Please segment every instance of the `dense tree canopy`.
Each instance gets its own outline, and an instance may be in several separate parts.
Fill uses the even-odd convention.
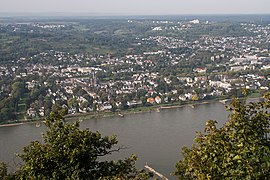
[[[87,129],[83,130],[79,130],[79,123],[67,124],[59,113],[52,113],[50,117],[46,121],[46,126],[48,127],[48,131],[43,135],[44,143],[37,141],[32,142],[31,144],[24,148],[23,152],[19,155],[22,159],[24,163],[17,175],[23,179],[107,179],[143,179],[148,177],[144,172],[138,172],[135,167],[136,156],[133,155],[125,160],[112,161],[100,160],[100,158],[112,153],[121,149],[121,147],[113,149],[117,142],[115,135],[110,137],[106,136],[104,137],[98,132],[92,132]]]
[[[216,126],[216,121],[211,120],[206,123],[205,133],[198,133],[191,148],[183,148],[183,152],[184,158],[177,163],[175,175],[180,179],[270,179],[270,144],[269,140],[270,124],[270,117],[269,113],[270,103],[270,95],[266,94],[264,97],[264,101],[260,102],[246,104],[237,99],[233,100],[229,108],[231,113],[227,122],[222,128],[218,129]]]
[[[0,178],[3,179],[7,176],[7,167],[5,163],[1,162],[0,163]]]

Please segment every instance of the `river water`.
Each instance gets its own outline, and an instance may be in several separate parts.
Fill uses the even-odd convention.
[[[170,173],[174,171],[174,167],[176,163],[181,157],[181,148],[184,146],[190,146],[193,142],[193,140],[197,131],[203,131],[206,121],[210,119],[216,120],[219,122],[218,127],[222,126],[227,120],[228,114],[223,104],[217,102],[208,104],[196,105],[194,109],[189,106],[178,108],[162,110],[159,112],[154,112],[130,115],[123,117],[114,117],[95,119],[84,120],[81,124],[82,129],[88,128],[92,131],[98,131],[105,135],[117,134],[118,146],[123,146],[128,148],[113,155],[113,158],[119,159],[135,153],[138,157],[137,166],[141,169],[147,161],[150,166],[171,179]],[[41,140],[41,133],[45,131],[44,125],[38,128],[33,124],[25,124],[25,125],[6,127],[0,127],[0,160],[8,163],[10,170],[14,170],[14,167],[18,166],[18,158],[15,158],[15,154],[21,152],[22,148],[34,140]]]

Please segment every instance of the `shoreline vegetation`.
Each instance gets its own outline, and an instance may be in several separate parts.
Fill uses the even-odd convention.
[[[66,121],[71,120],[78,120],[80,121],[94,119],[112,117],[118,116],[123,117],[127,115],[137,114],[141,113],[160,112],[160,110],[188,107],[194,108],[199,105],[210,104],[210,103],[219,102],[225,105],[226,103],[231,101],[233,99],[227,98],[214,98],[216,99],[197,101],[189,101],[184,103],[180,103],[162,104],[150,106],[138,107],[124,110],[112,112],[112,111],[91,112],[87,113],[83,113],[69,114],[65,116]],[[30,123],[38,123],[42,122],[45,118],[38,118],[40,119],[21,120],[17,120],[8,122],[1,124],[0,123],[0,128],[3,127],[9,127],[22,125]],[[259,99],[262,97],[247,97],[248,99],[253,100]]]

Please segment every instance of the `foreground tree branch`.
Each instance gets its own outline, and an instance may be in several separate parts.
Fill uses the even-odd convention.
[[[16,175],[22,179],[102,179],[107,178],[112,179],[116,178],[125,179],[148,178],[148,175],[143,172],[138,172],[135,167],[135,164],[137,157],[133,155],[123,160],[113,161],[102,161],[98,158],[101,156],[105,156],[114,152],[118,152],[123,148],[112,149],[117,143],[116,136],[104,136],[103,138],[99,132],[92,132],[88,129],[84,130],[79,129],[79,123],[77,122],[71,124],[65,123],[64,119],[60,113],[52,113],[50,117],[47,118],[45,123],[48,128],[47,132],[43,135],[44,143],[37,141],[32,142],[31,144],[25,147],[19,157],[21,157],[24,163],[24,164]]]
[[[270,179],[270,146],[269,142],[270,122],[270,116],[269,112],[270,108],[270,93],[264,95],[264,101],[260,102],[246,104],[238,99],[234,99],[228,109],[231,111],[228,122],[219,130],[216,126],[216,121],[211,120],[206,123],[205,133],[198,133],[191,148],[183,148],[183,152],[184,158],[176,164],[176,170],[175,175],[180,179]]]

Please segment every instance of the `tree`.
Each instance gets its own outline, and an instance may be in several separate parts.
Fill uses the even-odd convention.
[[[264,97],[264,101],[260,102],[246,104],[237,99],[233,100],[229,108],[231,112],[229,119],[223,127],[219,129],[216,126],[216,121],[211,120],[206,123],[205,133],[198,133],[191,148],[183,147],[183,152],[184,158],[177,163],[175,175],[180,179],[270,179],[270,143],[269,139],[270,125],[270,118],[269,114],[270,104],[270,94],[266,94]]]
[[[79,96],[87,95],[87,93],[84,89],[80,88],[76,94]]]
[[[135,179],[139,177],[149,177],[143,172],[138,172],[135,167],[136,156],[133,155],[125,160],[111,161],[101,161],[100,158],[118,151],[122,148],[112,149],[117,143],[116,136],[109,136],[102,137],[99,132],[92,132],[87,129],[85,130],[80,130],[78,121],[72,124],[65,123],[62,113],[57,112],[52,112],[50,117],[47,118],[45,123],[48,129],[46,133],[43,136],[44,140],[44,144],[38,141],[34,141],[24,148],[22,153],[18,156],[22,158],[24,163],[21,167],[18,176],[22,179],[107,179],[114,179],[118,178],[123,179]]]
[[[7,176],[7,167],[5,163],[1,162],[0,163],[0,178],[3,179]]]
[[[12,91],[11,92],[12,96],[18,99],[26,92],[25,83],[23,82],[14,82],[11,87]]]
[[[77,111],[79,107],[78,100],[76,98],[70,98],[67,103],[69,108],[76,108]]]
[[[8,173],[7,166],[5,163],[1,162],[0,163],[0,179],[3,180],[14,180],[19,178],[16,178],[16,174],[14,173]]]
[[[195,93],[192,97],[193,102],[194,101],[198,101],[199,99],[198,95],[196,94]]]

